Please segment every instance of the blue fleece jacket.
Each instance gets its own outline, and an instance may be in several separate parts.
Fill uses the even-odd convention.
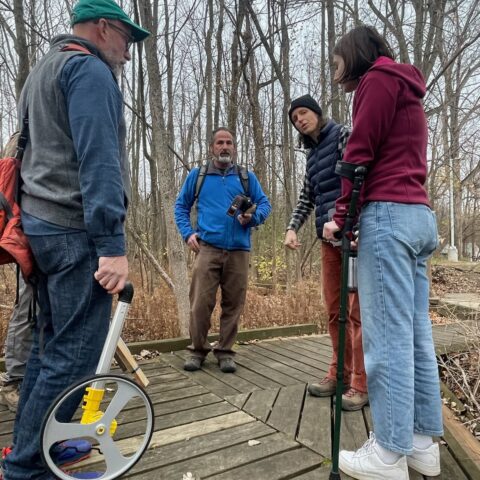
[[[255,175],[249,171],[249,183],[250,197],[253,203],[258,205],[250,223],[244,226],[240,224],[236,216],[232,217],[226,214],[235,196],[244,193],[236,166],[231,166],[223,175],[209,171],[206,176],[197,201],[197,226],[195,230],[192,226],[190,216],[192,208],[195,202],[195,191],[199,168],[194,168],[188,175],[176,201],[175,208],[175,222],[185,242],[193,233],[198,233],[201,240],[221,249],[230,250],[244,250],[249,251],[251,247],[251,228],[261,224],[265,221],[271,210],[271,205]]]

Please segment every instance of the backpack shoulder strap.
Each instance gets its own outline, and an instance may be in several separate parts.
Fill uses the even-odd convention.
[[[206,174],[207,174],[208,169],[209,165],[209,162],[205,163],[207,164],[202,164],[199,170],[196,182],[195,189],[194,201],[196,201],[197,200],[204,183]]]
[[[238,169],[238,173],[244,192],[247,197],[250,197],[249,180],[248,169],[242,165],[238,165],[237,167]]]

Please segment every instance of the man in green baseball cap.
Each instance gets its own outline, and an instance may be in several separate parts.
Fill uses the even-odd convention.
[[[119,5],[112,0],[80,0],[73,9],[71,17],[71,25],[73,26],[77,24],[93,20],[97,20],[101,18],[113,20],[117,20],[123,23],[131,29],[131,34],[133,42],[138,42],[144,40],[150,33],[132,21],[125,12],[121,9]]]
[[[129,46],[148,37],[149,33],[131,20],[113,0],[81,0],[72,11],[72,34],[63,34],[52,39],[50,50],[36,64],[27,78],[18,103],[19,127],[28,119],[28,141],[22,161],[22,224],[38,267],[37,281],[39,313],[35,328],[34,340],[23,381],[14,429],[15,444],[0,466],[0,479],[7,480],[53,479],[62,475],[60,464],[50,474],[43,463],[40,450],[42,422],[58,395],[83,377],[94,373],[107,336],[113,295],[122,290],[128,277],[124,224],[130,193],[129,165],[126,144],[127,129],[123,109],[123,95],[118,83],[118,78],[124,66],[131,58]],[[62,421],[69,421],[77,407],[74,401],[60,407]],[[105,472],[89,472],[89,478],[97,478]],[[43,450],[43,455],[55,462],[50,451]]]

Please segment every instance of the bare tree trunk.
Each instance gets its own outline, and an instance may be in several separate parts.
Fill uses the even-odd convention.
[[[150,0],[138,0],[142,22],[153,34],[145,41],[146,63],[149,81],[149,104],[152,117],[152,153],[162,173],[159,178],[159,186],[164,210],[168,247],[167,252],[174,283],[174,287],[179,319],[179,328],[181,335],[188,336],[189,314],[188,275],[184,243],[176,228],[174,220],[174,204],[176,197],[175,178],[172,157],[168,148],[168,140],[169,136],[163,116],[163,102],[161,94],[162,88],[156,40],[157,22],[152,13],[152,5]],[[173,75],[173,65],[171,70],[166,75]]]
[[[213,87],[212,83],[213,73],[213,61],[212,40],[214,24],[213,0],[208,0],[208,28],[205,39],[206,62],[205,73],[206,97],[206,138],[210,138],[213,130],[212,125],[213,114],[212,109],[212,99]]]
[[[327,13],[328,35],[328,49],[330,53],[329,55],[330,73],[331,95],[331,114],[333,119],[340,119],[340,111],[339,88],[337,84],[334,81],[335,68],[333,64],[333,56],[332,54],[336,39],[335,36],[336,28],[335,23],[334,0],[327,0]]]
[[[26,27],[24,17],[23,0],[13,0],[13,9],[16,33],[15,47],[18,57],[18,70],[15,82],[16,99],[19,99],[21,91],[29,73],[29,61],[28,48],[26,38]]]

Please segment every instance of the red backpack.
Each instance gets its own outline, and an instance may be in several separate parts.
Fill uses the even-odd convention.
[[[21,160],[23,156],[23,152],[27,142],[28,122],[28,118],[25,118],[22,133],[13,135],[7,147],[6,157],[0,159],[0,265],[17,262],[25,280],[28,281],[33,272],[34,262],[33,255],[29,246],[28,241],[22,229],[18,200],[20,192],[20,174]],[[12,147],[16,142],[16,153],[11,152]]]
[[[21,182],[20,171],[22,158],[28,139],[28,113],[23,121],[22,132],[13,135],[6,147],[5,157],[0,159],[0,265],[11,263],[17,263],[26,281],[30,280],[34,267],[34,259],[27,238],[22,229],[19,203]],[[66,44],[60,51],[76,51],[87,54],[92,55],[85,47],[75,44]]]

